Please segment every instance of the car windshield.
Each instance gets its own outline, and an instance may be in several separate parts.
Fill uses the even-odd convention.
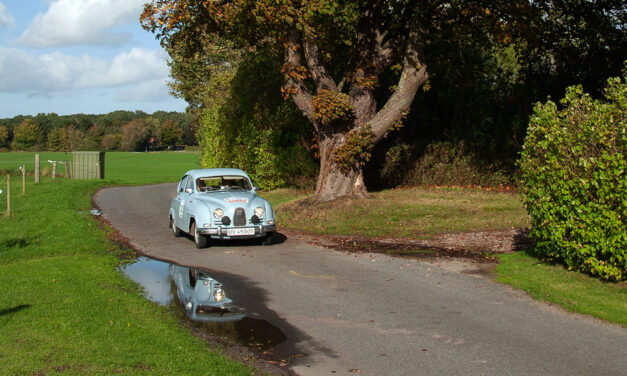
[[[251,190],[252,188],[248,179],[243,176],[212,176],[208,177],[201,177],[195,180],[198,192],[208,192],[230,190]]]

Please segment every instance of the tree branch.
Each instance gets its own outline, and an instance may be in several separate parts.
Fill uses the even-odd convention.
[[[304,55],[310,72],[318,90],[324,89],[329,90],[336,90],[337,85],[323,64],[320,59],[318,47],[314,40],[309,38],[303,43],[304,47]]]
[[[284,87],[284,93],[290,95],[296,105],[303,114],[311,123],[314,127],[318,132],[318,125],[313,116],[312,109],[312,96],[307,90],[304,84],[304,79],[303,74],[297,71],[299,67],[302,67],[301,63],[300,46],[300,33],[296,30],[291,30],[288,34],[288,38],[285,47],[285,63],[284,67],[286,80]]]
[[[419,87],[428,79],[427,66],[421,61],[423,53],[421,45],[419,41],[419,32],[413,27],[409,34],[404,62],[404,66],[396,89],[383,107],[368,123],[370,125],[375,136],[374,143],[378,143],[389,131],[392,126],[398,121],[402,119],[408,111]]]

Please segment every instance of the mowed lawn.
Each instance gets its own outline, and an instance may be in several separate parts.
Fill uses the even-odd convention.
[[[352,235],[372,237],[427,238],[443,232],[529,227],[529,219],[517,194],[458,188],[407,188],[371,192],[369,199],[343,198],[320,204],[313,204],[309,196],[302,192],[296,191],[291,196],[286,191],[279,195],[268,193],[270,199],[278,198],[281,202],[276,208],[279,226],[293,229],[305,229],[310,232],[321,234]]]
[[[188,169],[196,167],[196,153],[107,153],[107,181],[75,181],[59,178],[54,181],[46,175],[40,184],[34,184],[32,174],[27,177],[26,195],[22,196],[20,175],[14,175],[11,181],[11,216],[6,216],[6,192],[0,195],[0,326],[0,375],[47,375],[51,374],[78,375],[250,375],[254,370],[223,355],[179,325],[177,318],[167,309],[145,299],[138,286],[117,269],[124,251],[107,238],[108,229],[90,215],[92,195],[99,189],[108,185],[172,182]],[[34,164],[34,153],[0,153],[0,170],[15,171],[22,163],[31,171]],[[42,168],[46,160],[66,160],[66,153],[41,153]],[[6,191],[6,180],[2,177],[0,187]]]
[[[113,184],[135,185],[140,184],[152,184],[178,181],[185,172],[190,169],[198,168],[198,158],[199,152],[193,151],[165,151],[161,152],[105,152],[105,180]],[[42,173],[51,175],[52,164],[47,161],[73,161],[72,153],[58,152],[43,152],[39,153],[31,152],[0,153],[0,171],[7,170],[17,171],[20,166],[24,165],[29,173],[33,174],[35,162],[35,154],[39,154]],[[64,174],[64,165],[57,165],[57,176]]]

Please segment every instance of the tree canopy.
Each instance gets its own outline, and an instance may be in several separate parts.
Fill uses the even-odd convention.
[[[173,88],[195,108],[202,108],[208,101],[211,70],[206,67],[228,66],[234,54],[270,52],[282,56],[283,97],[291,100],[309,122],[315,134],[320,166],[315,198],[325,200],[344,195],[367,195],[362,171],[372,156],[374,146],[386,139],[392,131],[419,120],[440,125],[443,119],[459,123],[460,135],[479,135],[488,141],[495,127],[515,134],[513,144],[518,147],[532,101],[562,89],[576,77],[602,88],[602,78],[621,68],[619,56],[625,54],[625,5],[619,1],[506,1],[462,0],[440,1],[234,0],[228,1],[176,0],[155,0],[146,6],[141,18],[143,26],[156,34],[172,58]],[[415,101],[421,87],[426,91],[436,83],[440,84],[437,104],[443,108],[439,114],[428,107],[425,100]],[[473,51],[481,52],[475,65],[459,59],[474,56]],[[448,103],[443,107],[443,99],[455,102],[455,116],[451,118]],[[500,149],[516,152],[508,140]],[[467,68],[480,68],[479,75]],[[425,120],[425,113],[435,115]],[[450,79],[441,76],[453,73]]]

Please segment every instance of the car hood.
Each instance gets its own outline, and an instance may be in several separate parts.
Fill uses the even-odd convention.
[[[266,200],[249,191],[241,191],[236,190],[232,191],[207,192],[196,195],[196,199],[204,202],[209,205],[211,209],[219,208],[223,209],[226,213],[237,207],[242,207],[248,210],[259,206],[266,207]]]

